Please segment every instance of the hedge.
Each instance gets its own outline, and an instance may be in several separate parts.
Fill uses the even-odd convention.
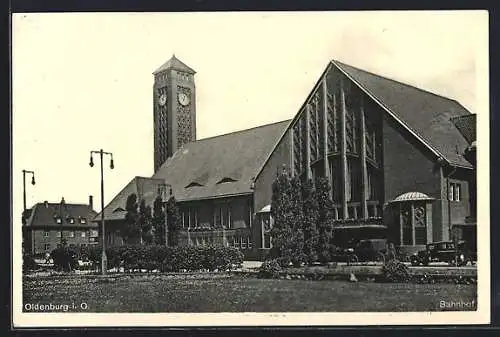
[[[123,267],[124,271],[138,271],[145,270],[149,272],[155,270],[166,272],[192,271],[207,270],[211,271],[220,270],[226,270],[241,266],[243,260],[243,256],[242,252],[233,247],[199,246],[183,246],[169,247],[158,245],[125,245],[123,246],[111,247],[106,249],[107,261],[107,265],[108,269]],[[79,252],[79,256],[81,260],[91,262],[96,269],[100,267],[101,261],[101,247],[82,247]]]

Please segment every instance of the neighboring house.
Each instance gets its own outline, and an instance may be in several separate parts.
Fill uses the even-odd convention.
[[[42,203],[37,203],[30,209],[29,216],[23,229],[24,252],[36,255],[40,255],[51,251],[61,245],[64,240],[68,246],[73,247],[97,244],[99,233],[97,224],[92,222],[97,213],[92,208],[92,195],[89,198],[89,204],[78,204],[66,203],[63,197],[60,203],[50,203],[46,201]]]
[[[432,241],[455,239],[475,240],[475,224],[468,221],[475,211],[475,166],[464,152],[472,145],[461,129],[473,122],[457,123],[457,118],[468,119],[472,114],[456,101],[334,61],[330,62],[293,119],[196,141],[196,122],[194,71],[174,57],[156,71],[153,97],[154,113],[155,174],[150,178],[135,177],[105,208],[105,218],[115,222],[114,227],[117,231],[125,215],[124,208],[128,196],[132,191],[151,205],[162,184],[167,184],[178,201],[183,217],[182,244],[197,245],[211,243],[231,245],[252,253],[265,252],[273,244],[268,232],[273,223],[269,216],[273,182],[277,173],[284,167],[292,174],[303,178],[328,177],[332,187],[331,195],[334,202],[335,227],[337,244],[342,244],[354,238],[386,237],[402,249],[411,252]],[[462,226],[472,229],[454,233],[453,228]]]

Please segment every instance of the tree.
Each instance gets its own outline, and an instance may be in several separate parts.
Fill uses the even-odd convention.
[[[318,260],[317,250],[319,241],[318,222],[319,212],[317,195],[312,180],[309,179],[302,184],[302,196],[304,219],[303,223],[304,243],[304,252],[306,261],[309,265]]]
[[[138,225],[140,229],[141,235],[141,244],[144,243],[149,244],[153,243],[152,220],[151,211],[151,207],[146,205],[145,201],[143,198],[140,202],[139,208]]]
[[[299,178],[291,178],[284,169],[277,177],[272,186],[273,191],[271,205],[271,215],[274,220],[274,225],[271,231],[273,246],[271,252],[271,256],[277,258],[282,266],[287,266],[291,261],[295,266],[304,261],[304,255],[303,250],[304,238],[302,228],[302,223],[303,217],[300,184]]]
[[[319,256],[319,261],[323,263],[329,262],[331,260],[332,254],[334,248],[332,244],[333,236],[334,217],[333,214],[333,202],[330,196],[330,187],[328,179],[324,177],[319,177],[316,181],[316,189],[318,208],[318,219],[319,239],[317,251]]]
[[[152,225],[155,236],[155,241],[157,244],[164,245],[166,244],[166,236],[167,232],[166,229],[165,212],[163,202],[161,196],[157,196],[157,197],[154,201],[153,206]]]
[[[291,178],[290,185],[290,199],[292,210],[292,219],[291,226],[292,232],[290,245],[292,254],[291,261],[295,266],[299,266],[307,260],[304,251],[304,238],[303,225],[304,221],[303,204],[301,185],[301,180],[298,176]]]
[[[141,229],[139,226],[139,219],[137,199],[137,194],[132,194],[128,196],[125,207],[127,212],[125,216],[124,225],[121,231],[121,234],[125,242],[128,244],[139,243],[141,236]]]
[[[169,246],[175,246],[179,244],[179,231],[181,228],[182,219],[180,213],[176,200],[173,195],[168,201],[166,206],[167,218],[167,237]]]

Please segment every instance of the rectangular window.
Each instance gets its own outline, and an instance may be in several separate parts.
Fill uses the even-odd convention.
[[[461,185],[459,184],[455,184],[455,196],[454,200],[457,201],[461,201]]]
[[[189,209],[182,212],[183,229],[184,228],[188,228],[190,227],[189,222]]]
[[[232,227],[231,214],[231,206],[229,203],[226,207],[227,227],[227,228],[231,229],[233,226]]]
[[[44,249],[45,251],[49,251],[50,249],[50,244],[44,244]]]
[[[61,231],[57,231],[56,233],[56,237],[61,237]]]
[[[247,236],[248,248],[248,249],[252,249],[252,243],[250,235],[248,238]]]
[[[96,230],[91,230],[90,235],[92,237],[97,237],[98,235],[98,231]]]
[[[86,237],[86,232],[85,231],[81,231],[80,235],[81,233],[81,237],[84,237],[82,238]]]
[[[191,228],[197,227],[197,209],[195,208],[190,208],[188,213],[189,219],[189,223]]]
[[[221,224],[221,212],[220,208],[216,207],[215,209],[214,207],[214,226],[220,226]]]
[[[47,230],[44,230],[44,237],[49,237],[49,233],[51,233]]]
[[[372,174],[371,170],[367,170],[367,185],[365,189],[365,200],[371,200],[373,196],[372,189]]]
[[[461,184],[457,183],[450,183],[449,194],[448,198],[452,201],[457,201],[457,202],[461,201]]]
[[[346,198],[347,202],[351,201],[352,193],[352,166],[351,161],[348,160],[347,162],[346,175],[346,186],[345,184],[346,192]]]
[[[223,227],[227,229],[232,228],[231,221],[230,205],[222,205],[216,209],[215,216],[215,220],[216,224],[222,225]]]
[[[71,238],[75,237],[75,232],[74,231],[70,231],[69,233],[69,237]]]
[[[450,183],[449,189],[449,193],[448,200],[453,201],[454,199],[454,195],[455,185],[454,183]]]

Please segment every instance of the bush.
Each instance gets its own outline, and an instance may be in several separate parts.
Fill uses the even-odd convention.
[[[54,249],[51,253],[51,256],[53,260],[55,269],[64,271],[68,272],[74,270],[78,268],[78,256],[77,252],[73,249],[65,246]]]
[[[382,267],[382,273],[385,280],[391,282],[406,282],[410,280],[409,267],[403,263],[397,260],[390,260],[385,263]]]
[[[259,269],[259,276],[265,278],[279,278],[280,273],[282,269],[280,262],[276,259],[271,259],[263,262]]]
[[[243,253],[234,247],[194,246],[184,246],[168,247],[160,245],[141,245],[135,244],[106,248],[108,267],[109,269],[122,267],[127,271],[140,271],[145,270],[149,272],[156,270],[164,272],[177,272],[183,270],[191,271],[206,270],[226,270],[241,266],[243,259]],[[92,247],[83,247],[80,253],[80,258],[91,262],[96,269],[101,265],[101,248],[97,246]]]
[[[36,269],[37,268],[37,264],[33,256],[29,254],[24,254],[23,257],[23,271],[27,271]]]

